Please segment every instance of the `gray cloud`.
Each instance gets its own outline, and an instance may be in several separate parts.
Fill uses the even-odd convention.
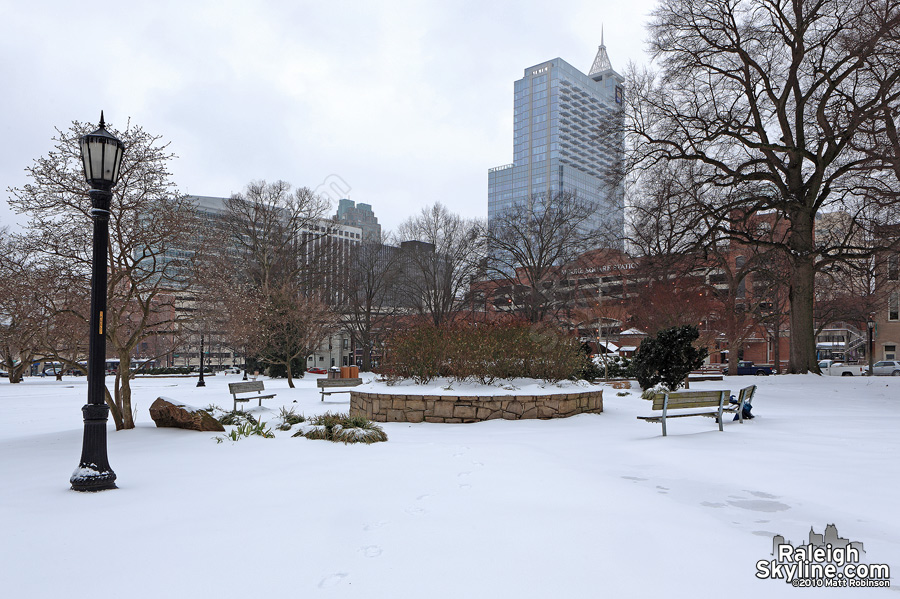
[[[0,147],[0,182],[3,188],[25,184],[24,168],[51,148],[54,127],[66,128],[72,120],[96,121],[102,108],[113,125],[123,127],[128,118],[168,141],[179,158],[170,166],[176,182],[185,193],[227,196],[253,179],[283,180],[316,188],[329,174],[338,174],[352,186],[351,199],[371,203],[382,224],[390,230],[424,205],[439,200],[465,216],[486,216],[487,168],[512,161],[512,85],[528,66],[559,56],[586,71],[594,58],[602,25],[613,66],[622,71],[629,60],[645,64],[643,24],[654,3],[646,0],[635,2],[476,2],[428,3],[399,0],[390,2],[182,1],[72,3],[60,1],[16,3],[7,0],[0,5],[0,78],[6,91],[0,97],[6,143]],[[0,226],[21,221],[0,201]]]

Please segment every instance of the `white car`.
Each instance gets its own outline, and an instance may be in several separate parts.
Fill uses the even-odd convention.
[[[873,372],[875,376],[900,376],[900,361],[880,361],[873,364]]]
[[[225,368],[223,372],[226,374],[240,374],[244,371],[240,368],[235,366],[233,366]]]

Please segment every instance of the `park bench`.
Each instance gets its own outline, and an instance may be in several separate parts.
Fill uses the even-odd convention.
[[[741,424],[743,423],[743,408],[745,404],[752,404],[752,400],[756,389],[756,385],[752,385],[740,390],[736,403],[731,403],[725,406],[724,411],[731,413],[737,413]]]
[[[724,380],[721,367],[705,366],[689,373],[688,378],[690,382],[709,381],[719,381]]]
[[[258,399],[260,408],[263,399],[275,398],[276,394],[261,394],[265,391],[263,381],[253,381],[229,383],[229,392],[233,395],[234,403],[234,410],[236,411],[238,402],[246,402],[254,399]],[[246,393],[256,393],[256,395],[239,397],[239,394],[244,394]]]
[[[325,395],[329,395],[337,393],[350,393],[349,389],[345,390],[325,391],[326,388],[330,389],[342,387],[353,387],[362,384],[362,378],[344,378],[342,379],[317,379],[316,382],[321,391],[321,401],[324,401]]]
[[[664,392],[655,394],[652,398],[652,410],[663,410],[660,416],[640,416],[636,418],[651,422],[662,422],[662,435],[667,436],[666,424],[667,418],[702,416],[715,418],[719,425],[719,430],[723,432],[722,415],[730,396],[730,390],[722,391],[696,391]],[[696,411],[697,409],[715,407],[715,410]],[[674,415],[671,410],[679,410]],[[686,412],[681,410],[691,410]]]

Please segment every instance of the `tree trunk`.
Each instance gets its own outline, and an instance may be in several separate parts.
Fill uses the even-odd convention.
[[[291,364],[292,360],[289,359],[286,363],[286,370],[289,388],[295,388],[293,381],[292,371]]]
[[[117,431],[125,429],[124,423],[122,419],[121,412],[115,402],[107,387],[104,387],[106,403],[110,410],[110,414],[114,421],[115,427]]]
[[[130,381],[131,379],[130,364],[130,360],[126,362],[120,362],[120,371],[122,371],[122,364],[127,364],[124,371],[124,375],[121,375],[120,384],[118,390],[119,399],[117,403],[121,406],[122,426],[123,429],[135,429],[134,416],[132,409]]]
[[[367,341],[362,341],[361,345],[362,347],[362,366],[361,370],[365,372],[371,371],[371,343]]]
[[[4,364],[8,373],[9,382],[12,384],[21,383],[26,368],[30,362],[30,358],[29,361],[23,360],[18,364],[14,364],[12,360],[5,361]]]
[[[812,372],[819,373],[816,357],[816,350],[813,313],[814,281],[815,270],[812,256],[800,256],[793,259],[793,270],[789,292],[790,312],[790,354],[788,372],[798,374]]]

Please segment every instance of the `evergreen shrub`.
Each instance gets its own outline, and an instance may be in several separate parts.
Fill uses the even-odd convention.
[[[683,325],[659,331],[655,337],[648,337],[643,340],[635,354],[633,364],[634,375],[642,389],[647,389],[660,383],[665,384],[671,392],[677,390],[691,371],[700,367],[708,353],[707,348],[694,346],[694,342],[700,337],[696,327],[691,325]]]

